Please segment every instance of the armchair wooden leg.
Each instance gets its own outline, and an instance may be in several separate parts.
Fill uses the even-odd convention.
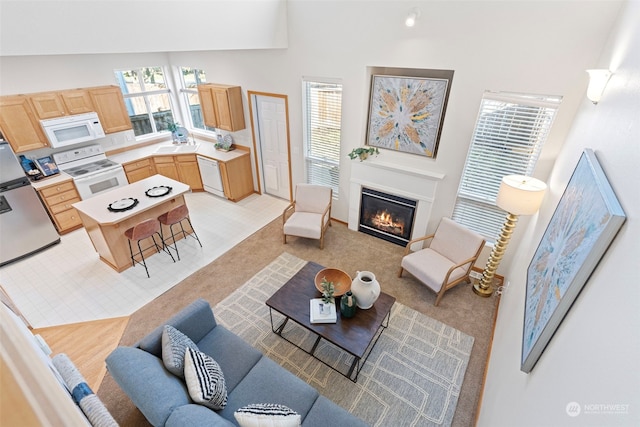
[[[323,249],[324,243],[324,235],[322,235],[320,239],[320,249]]]
[[[286,244],[287,243],[286,238],[286,234],[283,234],[283,244]]]
[[[398,277],[401,278],[403,273],[403,269],[404,271],[403,267],[400,267],[399,271],[398,272]]]

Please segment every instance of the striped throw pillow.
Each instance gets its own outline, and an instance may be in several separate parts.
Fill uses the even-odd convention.
[[[234,417],[241,427],[297,427],[301,425],[301,416],[296,412],[284,405],[267,403],[261,404],[251,404],[239,409],[234,413]]]
[[[184,373],[188,391],[191,398],[195,403],[201,404],[214,410],[221,410],[227,405],[227,391],[223,373],[219,365],[213,358],[206,354],[188,347],[185,354],[185,362]]]

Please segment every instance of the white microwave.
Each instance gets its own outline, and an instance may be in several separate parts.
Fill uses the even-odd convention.
[[[105,137],[105,134],[97,114],[93,112],[81,114],[61,117],[52,119],[42,120],[40,122],[52,148],[57,148],[94,140]]]

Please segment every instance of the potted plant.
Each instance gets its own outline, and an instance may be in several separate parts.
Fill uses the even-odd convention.
[[[323,278],[321,284],[322,290],[323,288],[322,294],[322,298],[323,302],[328,304],[330,303],[334,303],[334,296],[335,288],[333,282],[330,282],[325,279],[327,278]]]
[[[378,155],[380,150],[376,147],[359,147],[354,149],[348,154],[349,156],[352,160],[356,158],[357,157],[362,161],[366,159],[369,155],[374,155],[372,154]]]
[[[180,125],[180,124],[176,122],[172,122],[167,124],[167,128],[172,134],[172,139],[174,144],[179,142],[178,134],[177,132]]]

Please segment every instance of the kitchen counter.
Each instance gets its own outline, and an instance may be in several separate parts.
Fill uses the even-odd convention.
[[[31,181],[31,184],[34,189],[39,190],[43,188],[48,186],[60,184],[73,179],[71,176],[63,172],[59,172],[58,174],[43,178],[37,181]]]
[[[144,158],[154,156],[170,156],[192,154],[199,155],[223,162],[227,162],[249,154],[246,150],[237,149],[227,152],[215,149],[215,143],[196,139],[197,148],[195,151],[175,152],[168,153],[156,152],[159,147],[168,146],[178,146],[187,144],[181,144],[173,145],[170,141],[166,141],[155,144],[129,150],[128,151],[112,155],[107,152],[107,157],[111,160],[122,164],[143,159]]]
[[[110,191],[76,203],[72,205],[78,212],[85,228],[101,260],[116,270],[120,272],[132,266],[129,250],[128,239],[123,235],[126,230],[147,219],[156,218],[162,214],[185,203],[184,194],[190,191],[190,186],[160,175],[155,175],[124,187],[116,188]],[[121,212],[112,212],[107,208],[112,202],[128,198],[138,199],[138,204],[131,209]],[[173,188],[167,195],[159,197],[150,197],[145,194],[147,190],[159,186],[168,186]],[[145,250],[145,257],[156,254],[155,249]],[[153,246],[150,238],[148,242],[141,242],[143,247]],[[171,234],[169,229],[165,228],[162,233],[166,236]]]

